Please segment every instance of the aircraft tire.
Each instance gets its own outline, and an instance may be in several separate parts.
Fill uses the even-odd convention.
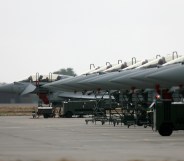
[[[172,134],[173,130],[172,124],[168,123],[163,123],[160,127],[158,131],[161,136],[170,136]]]
[[[71,111],[67,111],[65,115],[66,118],[72,118],[73,113]]]
[[[138,126],[143,126],[143,122],[142,124],[140,120],[138,120],[137,123]]]
[[[49,115],[48,114],[44,114],[43,117],[45,118],[49,118]]]

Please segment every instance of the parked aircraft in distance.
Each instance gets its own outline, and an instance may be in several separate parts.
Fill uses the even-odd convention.
[[[132,61],[128,62],[118,61],[118,64],[112,64],[107,61],[106,66],[90,68],[91,70],[81,75],[77,76],[56,75],[52,74],[47,75],[47,76],[36,74],[36,76],[31,76],[25,80],[2,86],[0,86],[0,91],[16,93],[22,95],[32,93],[37,94],[40,99],[46,104],[52,103],[53,107],[56,106],[64,100],[69,98],[80,99],[99,99],[95,105],[93,112],[94,116],[96,116],[98,121],[101,119],[102,125],[107,118],[106,111],[109,110],[108,116],[109,118],[109,122],[113,120],[114,127],[119,120],[129,127],[131,125],[135,124],[139,126],[145,125],[146,126],[156,127],[161,135],[165,136],[169,136],[173,130],[183,130],[184,128],[183,118],[184,94],[184,76],[184,56],[181,56],[174,52],[170,55],[164,56],[157,55],[156,58],[150,59],[145,59],[140,61],[136,61],[136,58],[132,58]],[[104,99],[108,99],[108,108],[104,108],[101,110],[100,105],[100,101]],[[115,111],[119,118],[117,119],[112,117],[112,111]],[[115,107],[112,106],[112,96],[115,101]],[[121,114],[117,112],[116,107],[121,108]],[[95,117],[93,119],[89,119],[95,122]],[[97,115],[100,111],[101,116]],[[154,122],[155,118],[157,122]],[[178,107],[179,113],[177,110]]]
[[[51,74],[51,73],[48,75],[40,75],[37,73],[36,75],[32,75],[27,78],[20,81],[0,86],[0,92],[12,93],[20,95],[30,94],[32,94],[30,93],[37,94],[40,100],[42,100],[43,103],[46,104],[52,103],[52,105],[60,103],[65,100],[72,99],[96,99],[100,98],[100,94],[96,95],[93,93],[91,93],[89,92],[84,95],[83,93],[76,93],[72,92],[62,91],[58,89],[50,89],[43,87],[45,84],[59,80],[69,80],[74,77],[73,76],[63,75]],[[104,96],[105,99],[109,97],[108,96]]]
[[[183,86],[183,80],[177,72],[183,73],[183,65],[177,63],[184,61],[183,56],[178,56],[176,52],[171,55],[163,57],[157,55],[155,59],[150,59],[136,62],[135,58],[132,59],[132,62],[126,63],[119,62],[118,61],[119,65],[112,66],[110,63],[106,63],[106,66],[101,67],[97,69],[95,68],[88,72],[88,73],[73,77],[74,76],[70,76],[62,75],[61,76],[52,74],[46,75],[42,75],[36,74],[35,76],[31,76],[27,79],[7,85],[0,87],[0,91],[12,92],[17,93],[22,95],[30,93],[34,93],[38,94],[39,98],[43,100],[45,104],[57,100],[68,97],[79,98],[83,99],[87,98],[91,99],[95,99],[98,93],[104,93],[107,91],[120,91],[127,90],[144,89],[150,88],[154,89],[159,87],[160,88],[171,88],[174,86]],[[175,59],[175,53],[177,57]],[[128,64],[130,66],[125,66]],[[174,77],[171,76],[174,75]]]
[[[49,88],[51,89],[53,88],[62,90],[71,91],[75,92],[80,91],[84,92],[94,90],[92,91],[107,90],[129,90],[137,88],[138,89],[154,88],[159,85],[164,88],[170,88],[178,84],[169,81],[158,79],[155,81],[152,79],[147,79],[149,78],[149,74],[154,73],[161,71],[165,72],[164,71],[178,65],[173,65],[169,62],[171,61],[175,63],[175,62],[180,61],[182,57],[177,55],[177,59],[173,56],[175,53],[171,54],[173,55],[168,55],[164,57],[157,56],[155,59],[141,61],[142,63],[139,62],[114,72],[102,72],[100,69],[100,72],[96,72],[92,74],[86,74],[74,77],[70,79],[61,80],[44,85],[45,88]],[[168,66],[163,64],[168,63]],[[104,70],[107,71],[109,70]]]

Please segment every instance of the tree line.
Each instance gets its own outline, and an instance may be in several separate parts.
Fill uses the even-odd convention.
[[[64,75],[74,76],[78,75],[74,72],[73,68],[67,68],[65,69],[63,68],[57,71],[53,72],[53,74],[57,74]]]

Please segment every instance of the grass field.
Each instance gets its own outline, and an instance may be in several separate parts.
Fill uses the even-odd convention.
[[[34,111],[36,106],[38,105],[35,104],[0,104],[0,116],[24,116],[28,115],[27,116],[32,114],[32,111]]]

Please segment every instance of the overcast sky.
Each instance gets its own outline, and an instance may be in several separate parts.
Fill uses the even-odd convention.
[[[118,60],[131,61],[132,56],[138,59],[151,58],[158,54],[165,55],[177,50],[179,54],[184,54],[184,0],[0,0],[0,82],[12,82],[20,80],[38,72],[41,74],[47,74],[63,68],[72,67],[78,75],[89,69],[89,65],[93,63],[97,66],[105,65],[105,62],[117,63]]]

